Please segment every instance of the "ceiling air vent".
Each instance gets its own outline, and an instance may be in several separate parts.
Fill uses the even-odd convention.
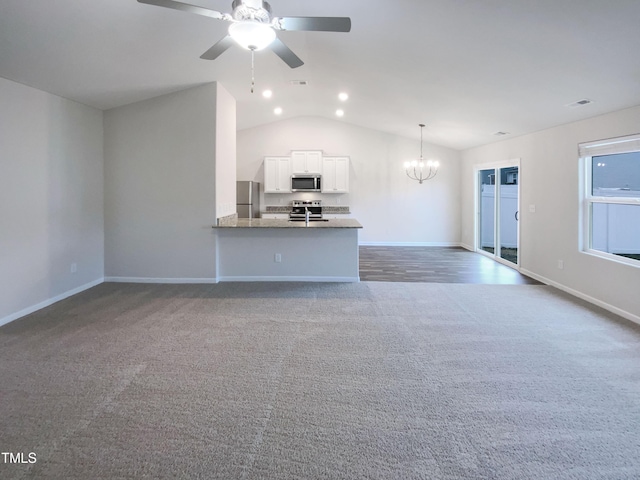
[[[298,86],[308,86],[308,81],[304,80],[291,80],[290,83],[291,85]]]
[[[593,103],[593,101],[588,99],[582,99],[580,100],[567,105],[566,106],[570,108],[574,108],[590,104],[591,103]]]
[[[509,134],[509,132],[499,131],[497,132],[496,132],[492,135],[499,136],[504,136]]]

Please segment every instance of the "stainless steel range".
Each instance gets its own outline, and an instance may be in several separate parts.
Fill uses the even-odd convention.
[[[292,209],[289,215],[290,221],[324,221],[322,213],[322,209],[321,200],[312,200],[308,201],[300,200],[294,200],[292,203]]]

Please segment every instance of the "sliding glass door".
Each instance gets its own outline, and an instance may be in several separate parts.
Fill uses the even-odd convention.
[[[479,242],[477,248],[493,255],[495,252],[495,232],[496,228],[495,215],[495,169],[479,170],[480,197],[479,202]]]
[[[507,166],[478,170],[478,196],[477,235],[476,250],[492,256],[497,260],[515,266],[519,264],[518,254],[519,238],[519,166],[516,164]]]

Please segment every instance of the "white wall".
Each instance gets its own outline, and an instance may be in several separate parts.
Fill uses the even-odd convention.
[[[112,280],[148,279],[152,281],[207,281],[215,278],[215,246],[212,226],[216,219],[215,168],[217,115],[216,110],[218,86],[214,83],[170,94],[106,111],[104,115],[105,132],[105,276]]]
[[[403,166],[404,161],[419,156],[421,142],[351,125],[344,122],[315,117],[300,117],[238,132],[238,179],[264,182],[263,156],[289,155],[290,150],[321,149],[325,155],[345,155],[351,157],[350,176],[350,193],[340,195],[324,194],[311,194],[265,195],[261,206],[286,204],[293,198],[321,198],[325,205],[349,205],[353,216],[365,226],[360,232],[360,243],[457,245],[460,240],[460,155],[457,151],[425,143],[423,156],[440,160],[441,166],[438,175],[433,179],[421,185],[407,178]]]
[[[217,94],[216,111],[216,127],[215,140],[216,144],[215,163],[215,192],[216,218],[218,218],[236,213],[236,101],[231,95],[220,83],[216,83]]]
[[[462,243],[473,247],[474,237],[474,199],[475,183],[474,166],[520,158],[521,164],[519,179],[521,186],[521,246],[520,250],[522,271],[549,283],[555,285],[634,320],[640,321],[640,303],[637,298],[640,287],[640,268],[607,260],[583,253],[579,250],[580,232],[579,218],[580,214],[578,143],[637,133],[640,129],[640,107],[617,112],[488,145],[464,151],[461,175],[462,193]],[[558,269],[558,260],[563,260],[565,269]],[[529,211],[530,205],[535,205],[535,214]]]
[[[101,111],[25,86],[0,78],[0,199],[0,324],[5,323],[101,281],[103,276],[104,229],[103,216],[103,120]],[[77,265],[77,273],[71,273],[71,264]]]

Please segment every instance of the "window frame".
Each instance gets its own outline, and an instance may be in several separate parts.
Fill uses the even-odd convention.
[[[580,250],[585,253],[616,262],[640,268],[640,260],[635,259],[599,250],[593,248],[593,226],[592,222],[593,208],[594,204],[615,205],[631,205],[640,207],[640,196],[634,197],[593,196],[593,157],[630,153],[640,153],[640,134],[579,144],[579,156],[581,164],[581,192],[582,206],[581,210],[582,218],[582,231],[580,237]]]

